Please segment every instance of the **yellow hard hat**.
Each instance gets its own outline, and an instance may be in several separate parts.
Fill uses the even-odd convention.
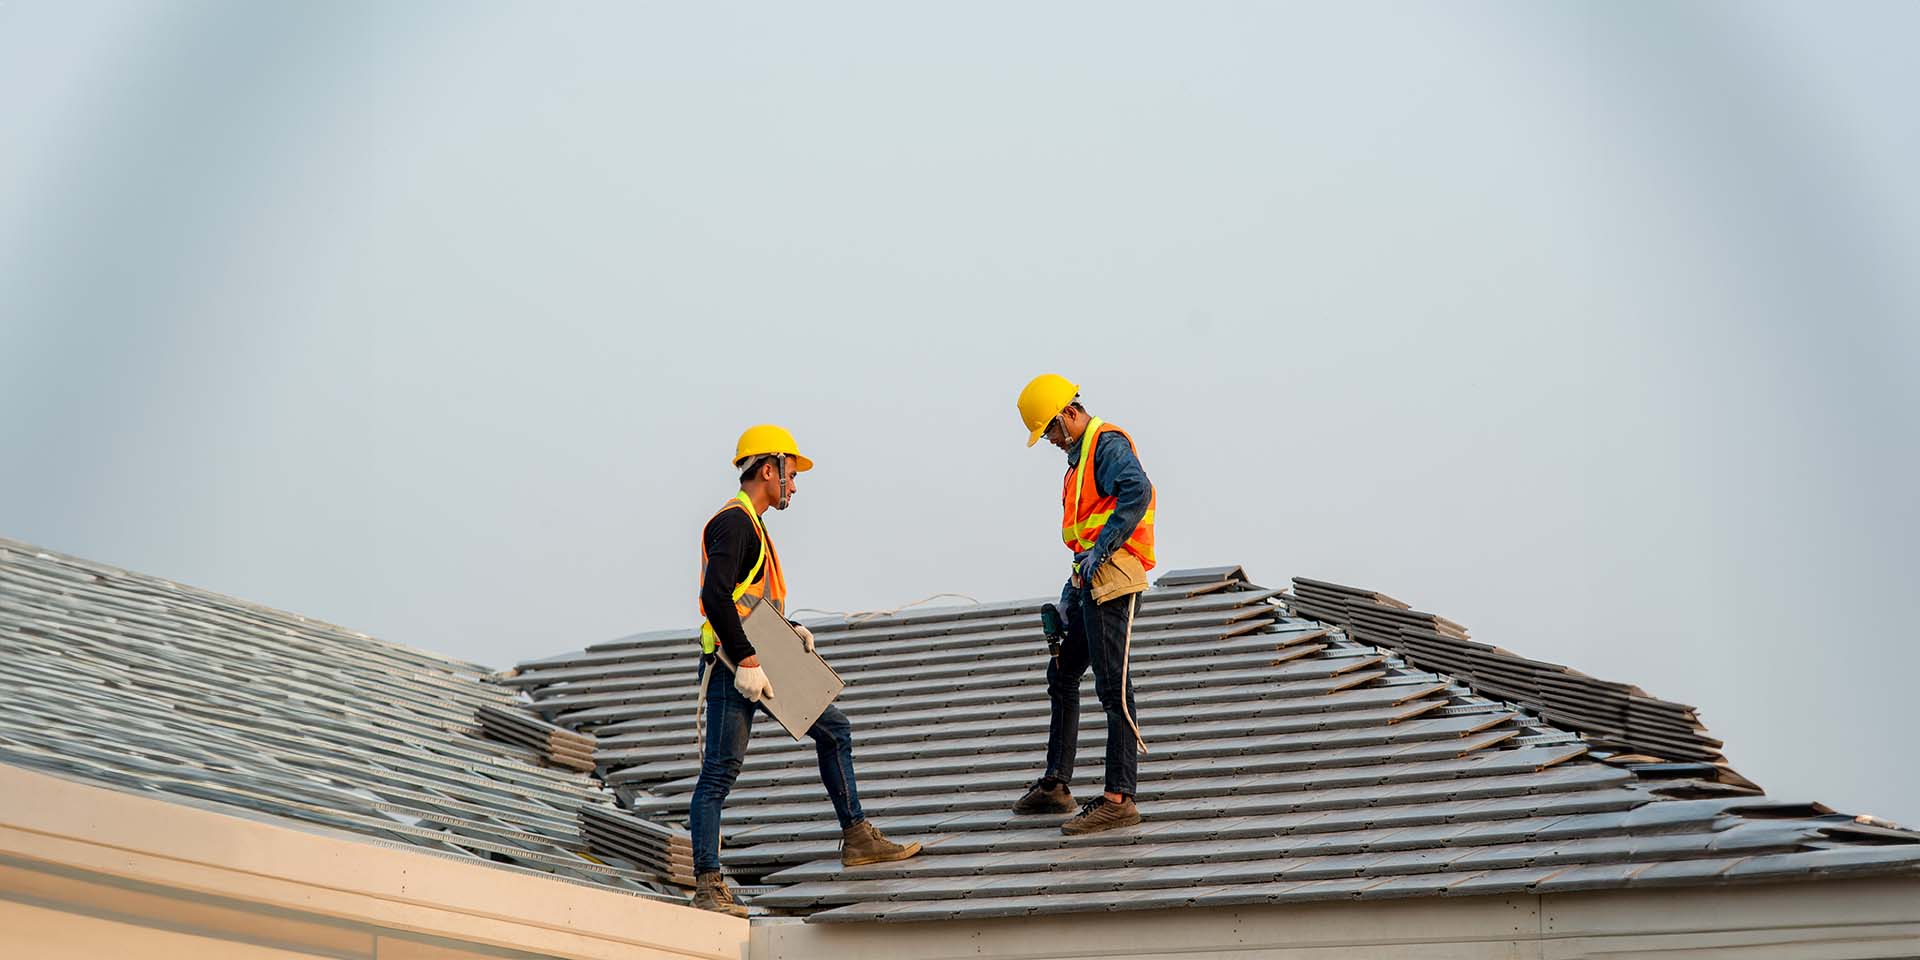
[[[1017,404],[1023,423],[1031,431],[1027,446],[1032,447],[1043,434],[1052,420],[1068,407],[1079,392],[1079,387],[1062,376],[1050,373],[1040,375],[1032,379],[1019,394]]]
[[[740,437],[737,443],[733,462],[736,467],[742,466],[748,458],[770,454],[785,454],[794,458],[796,473],[812,469],[813,463],[810,459],[800,454],[794,436],[787,430],[776,425],[764,424],[748,428]]]

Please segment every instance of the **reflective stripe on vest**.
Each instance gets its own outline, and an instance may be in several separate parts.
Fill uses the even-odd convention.
[[[752,568],[730,594],[741,619],[750,613],[750,607],[741,602],[748,594],[773,603],[776,609],[784,614],[785,584],[776,550],[772,546],[750,497],[742,490],[716,513],[714,519],[731,509],[743,509],[752,523],[759,541],[759,554]],[[700,631],[700,644],[704,654],[713,654],[718,646],[718,638],[709,621],[705,620],[706,613],[703,599],[698,605],[703,618]],[[704,585],[708,559],[704,540],[701,547],[701,581]],[[764,564],[767,576],[759,583],[754,583]]]
[[[1076,465],[1068,470],[1063,487],[1062,538],[1068,549],[1076,553],[1091,549],[1097,542],[1101,531],[1117,507],[1117,497],[1099,495],[1092,463],[1099,436],[1107,432],[1119,433],[1137,451],[1130,436],[1122,429],[1095,417],[1089,423],[1081,439],[1080,455]],[[1155,490],[1139,522],[1123,547],[1138,558],[1148,571],[1154,567],[1154,529],[1157,495]]]

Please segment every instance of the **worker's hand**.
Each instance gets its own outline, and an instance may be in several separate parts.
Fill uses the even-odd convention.
[[[770,683],[762,668],[755,666],[750,667],[742,666],[735,671],[734,684],[737,691],[748,700],[756,703],[774,696]]]
[[[793,628],[803,641],[803,645],[806,652],[811,653],[815,652],[815,643],[813,634],[807,627],[795,624]]]
[[[1088,551],[1080,556],[1076,570],[1077,575],[1083,583],[1090,586],[1094,579],[1094,575],[1098,568],[1105,562],[1105,558],[1095,551]]]

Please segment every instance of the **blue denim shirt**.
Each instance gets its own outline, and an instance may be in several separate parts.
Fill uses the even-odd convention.
[[[1153,488],[1127,438],[1117,433],[1109,433],[1100,437],[1094,451],[1094,475],[1096,492],[1115,497],[1117,502],[1112,515],[1102,529],[1091,552],[1098,557],[1110,557],[1131,535],[1143,517],[1153,497]],[[1079,599],[1070,576],[1063,588],[1060,601],[1064,610]],[[1078,466],[1081,446],[1076,443],[1067,449],[1068,470]]]

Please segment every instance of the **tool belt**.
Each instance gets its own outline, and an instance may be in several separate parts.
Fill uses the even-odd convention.
[[[1091,599],[1097,604],[1107,602],[1114,599],[1144,592],[1149,589],[1145,568],[1141,561],[1128,550],[1120,549],[1094,572],[1092,582],[1089,586]]]

